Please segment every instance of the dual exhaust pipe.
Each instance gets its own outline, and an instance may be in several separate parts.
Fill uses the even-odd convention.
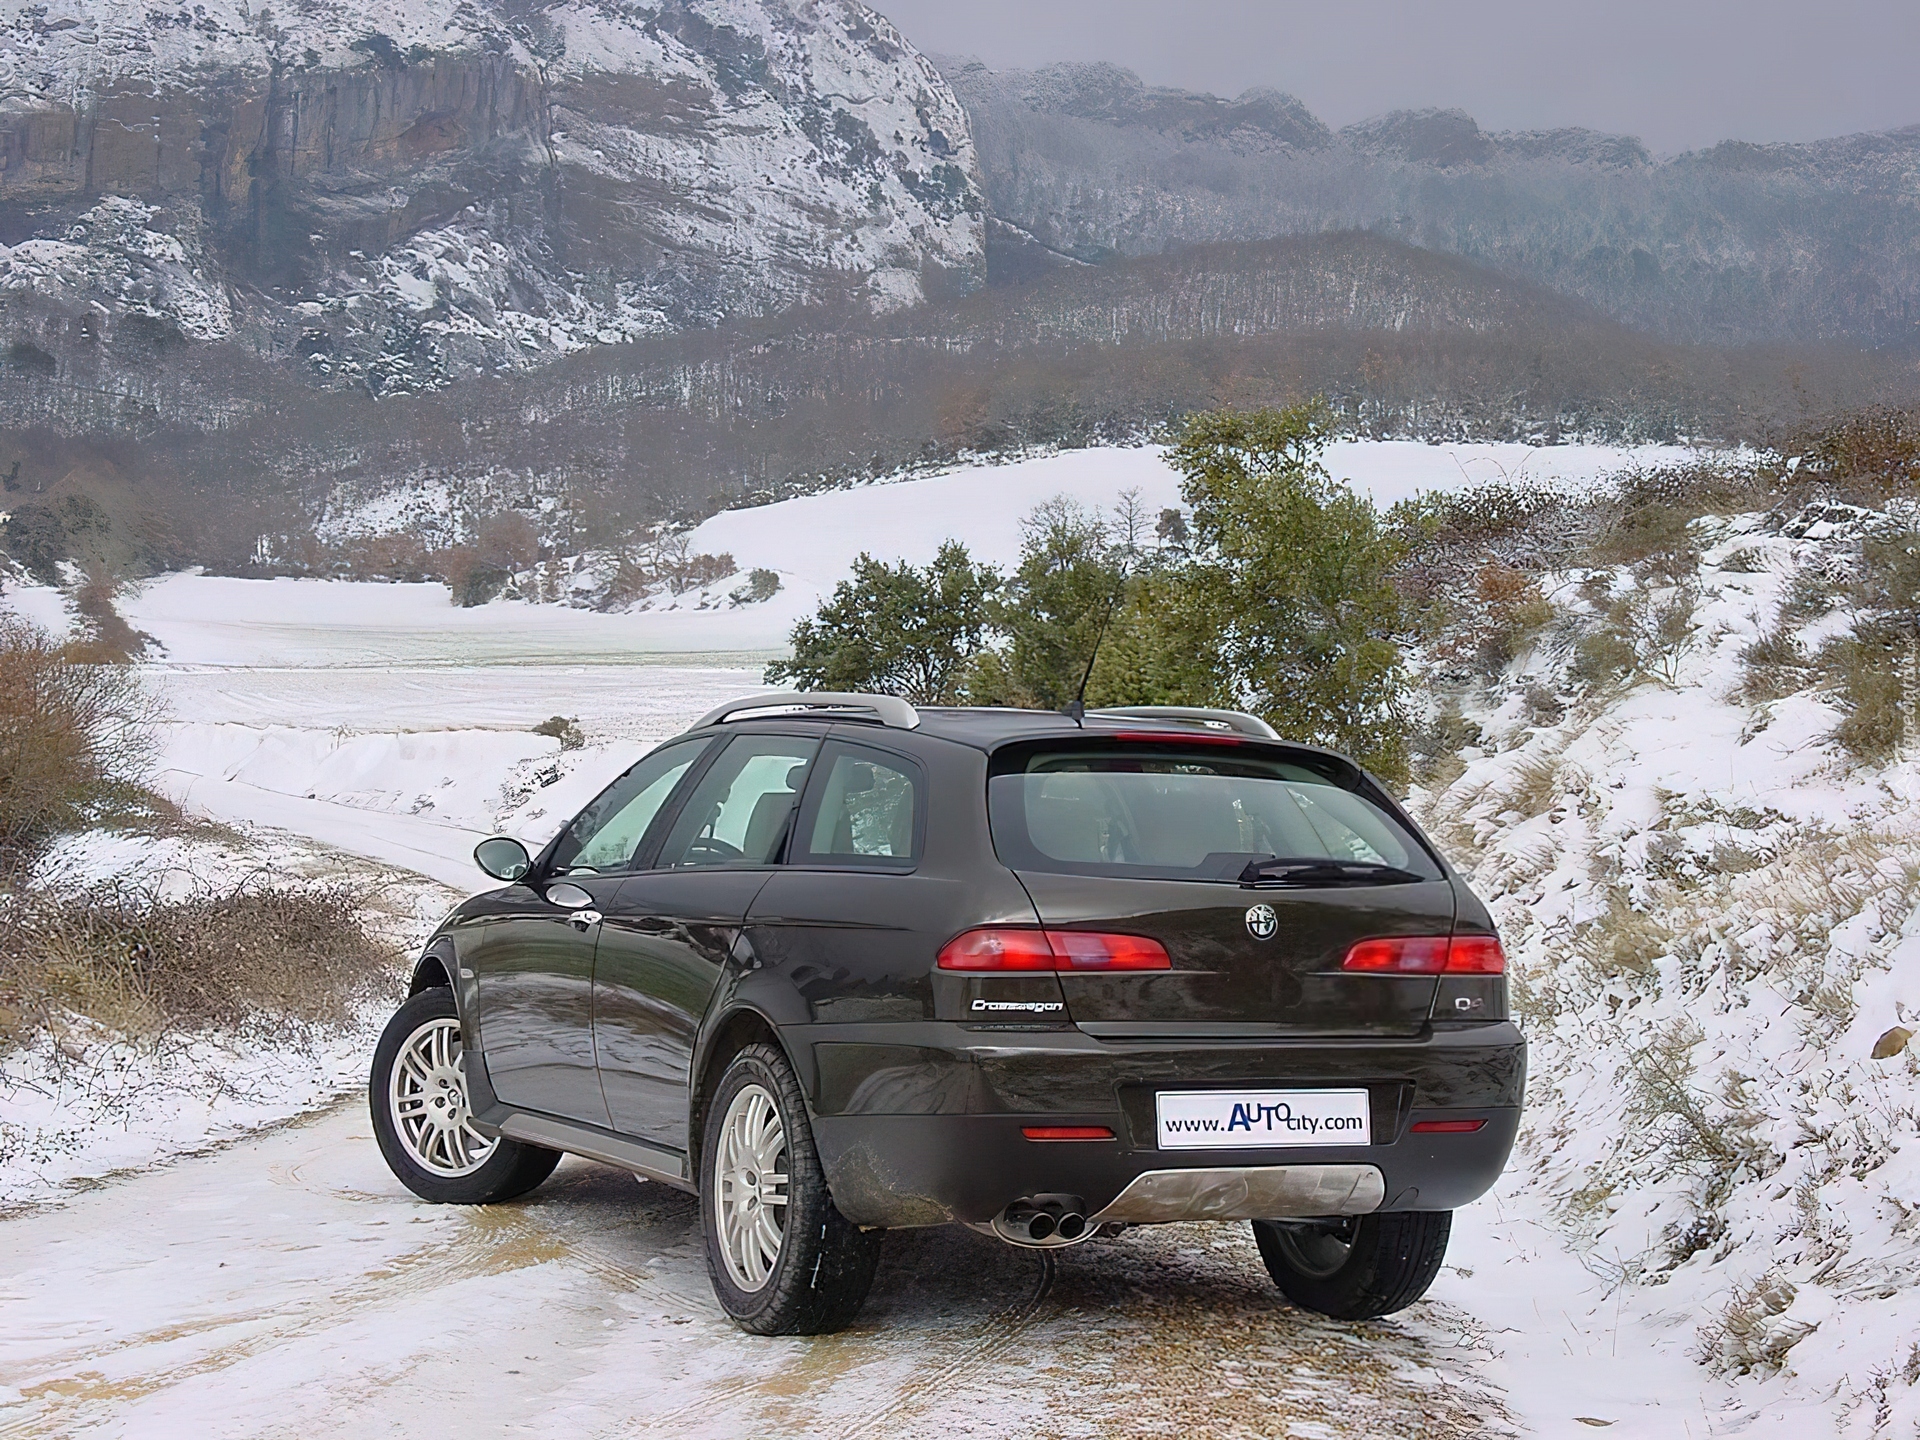
[[[1072,1244],[1089,1237],[1091,1232],[1081,1197],[1065,1195],[1039,1195],[1011,1203],[993,1223],[993,1228],[1000,1237],[1017,1245],[1049,1247]]]

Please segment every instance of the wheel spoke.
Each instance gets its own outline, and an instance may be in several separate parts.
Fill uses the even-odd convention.
[[[783,1237],[768,1211],[763,1208],[754,1215],[753,1225],[756,1242],[764,1254],[769,1268],[777,1260],[782,1243]]]

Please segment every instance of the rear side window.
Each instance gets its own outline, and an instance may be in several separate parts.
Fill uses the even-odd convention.
[[[1436,880],[1443,873],[1417,838],[1392,814],[1364,794],[1338,782],[1344,777],[1274,756],[1220,749],[1114,748],[1043,751],[1013,758],[989,782],[990,819],[997,853],[1015,869],[1191,880],[1236,880],[1249,862],[1278,858],[1320,859],[1384,865]]]
[[[800,838],[791,857],[797,864],[891,868],[910,868],[918,859],[924,824],[924,786],[917,764],[900,756],[838,742],[828,744],[821,758],[822,775],[801,819]]]

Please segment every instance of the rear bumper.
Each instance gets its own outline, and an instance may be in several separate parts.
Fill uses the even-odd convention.
[[[1275,1214],[1302,1213],[1287,1197],[1317,1193],[1306,1167],[1365,1168],[1379,1172],[1329,1213],[1456,1209],[1486,1192],[1500,1176],[1513,1145],[1524,1095],[1525,1043],[1508,1023],[1434,1030],[1413,1040],[1109,1043],[1075,1031],[989,1032],[922,1022],[912,1025],[794,1027],[787,1039],[810,1058],[815,1137],[837,1205],[856,1224],[893,1227],[990,1220],[1012,1202],[1037,1194],[1077,1195],[1091,1216],[1105,1210],[1149,1172],[1296,1169],[1294,1176],[1252,1177],[1256,1196],[1272,1194]],[[1372,1145],[1160,1150],[1154,1122],[1154,1095],[1161,1089],[1364,1084],[1372,1097]],[[1209,1182],[1177,1175],[1136,1186],[1127,1203],[1137,1209],[1141,1193],[1205,1192],[1221,1217],[1269,1202],[1231,1198],[1247,1177]],[[1112,1141],[1033,1141],[1021,1132],[1031,1125],[1106,1126]],[[1412,1133],[1414,1123],[1434,1119],[1486,1121],[1471,1133]]]

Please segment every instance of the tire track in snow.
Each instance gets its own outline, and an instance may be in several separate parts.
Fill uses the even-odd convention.
[[[96,1423],[110,1406],[131,1402],[338,1328],[418,1294],[424,1284],[441,1287],[549,1263],[591,1275],[612,1291],[648,1291],[682,1306],[700,1303],[662,1277],[626,1263],[581,1238],[579,1221],[555,1223],[553,1201],[573,1190],[634,1182],[623,1173],[595,1166],[562,1175],[552,1190],[539,1192],[542,1201],[451,1211],[462,1220],[416,1247],[291,1302],[275,1294],[258,1307],[220,1311],[195,1321],[130,1332],[107,1342],[36,1356],[36,1370],[68,1373],[19,1387],[26,1398],[43,1402],[33,1413],[0,1423],[0,1440],[67,1434],[77,1426]],[[265,1166],[278,1184],[349,1203],[391,1207],[395,1197],[306,1177],[311,1160]],[[172,1365],[110,1378],[115,1358],[171,1348],[231,1330],[246,1332]],[[288,1252],[318,1247],[280,1246]]]

